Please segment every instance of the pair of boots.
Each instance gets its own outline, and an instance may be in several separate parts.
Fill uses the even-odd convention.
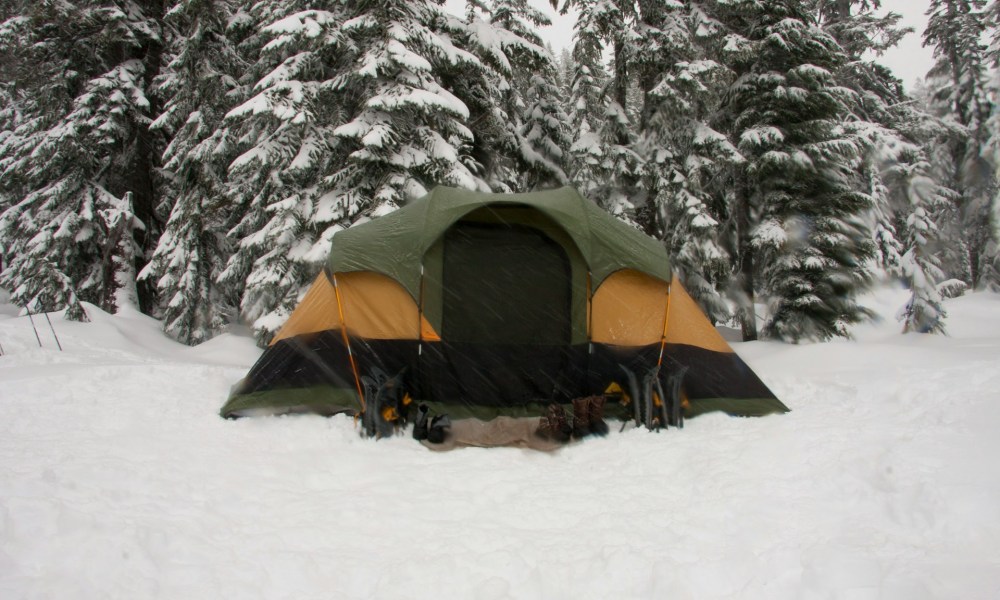
[[[604,409],[606,401],[606,397],[602,395],[596,395],[572,400],[573,408],[573,436],[580,438],[592,434],[603,436],[607,434],[609,430],[604,420]]]
[[[554,403],[549,405],[539,423],[538,435],[561,442],[568,442],[571,436],[581,438],[589,434],[604,435],[608,434],[608,427],[603,418],[604,408],[606,401],[605,396],[590,396],[572,400],[573,407],[572,424],[568,420],[565,409],[561,405]]]
[[[431,416],[427,405],[422,404],[418,406],[416,419],[414,425],[413,436],[417,441],[425,440],[431,443],[438,444],[443,443],[447,435],[447,431],[451,424],[450,417],[446,414]]]

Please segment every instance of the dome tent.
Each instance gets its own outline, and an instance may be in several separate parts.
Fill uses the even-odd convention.
[[[288,320],[221,410],[222,417],[299,412],[363,414],[376,393],[369,384],[390,375],[416,401],[453,419],[539,416],[549,404],[602,393],[615,383],[629,391],[628,374],[645,374],[663,390],[672,374],[682,374],[681,396],[686,417],[717,409],[738,416],[755,416],[788,410],[733,351],[673,276],[663,245],[609,215],[571,188],[524,194],[487,194],[438,186],[433,192],[390,214],[335,234],[328,262]]]

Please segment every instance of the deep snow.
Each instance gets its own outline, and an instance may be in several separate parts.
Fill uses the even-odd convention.
[[[1000,295],[980,293],[948,301],[950,337],[902,335],[893,319],[856,329],[857,340],[798,346],[769,343],[735,344],[736,349],[794,412],[752,420],[710,414],[688,421],[685,430],[652,434],[638,429],[578,443],[552,455],[516,449],[471,449],[435,454],[407,438],[361,440],[350,418],[292,417],[223,420],[216,415],[229,389],[260,354],[248,337],[229,333],[192,349],[176,344],[160,333],[158,322],[128,310],[114,317],[88,306],[92,322],[80,325],[51,314],[65,352],[59,352],[43,317],[34,317],[44,348],[39,348],[29,321],[7,304],[0,309],[0,598],[798,598],[999,598],[1000,589]],[[890,318],[906,295],[887,289],[871,297],[869,305]]]

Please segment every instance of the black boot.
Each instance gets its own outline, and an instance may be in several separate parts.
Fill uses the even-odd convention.
[[[609,430],[608,426],[604,420],[604,409],[606,401],[606,397],[602,395],[589,397],[589,426],[590,432],[596,435],[603,436],[607,435]]]
[[[450,419],[448,415],[445,414],[436,416],[431,419],[427,435],[427,439],[430,443],[439,444],[443,442],[447,435],[447,430],[451,425]]]
[[[413,438],[416,440],[424,440],[428,438],[429,426],[429,410],[428,406],[424,404],[420,404],[417,408],[417,413],[413,431]]]
[[[577,438],[582,438],[590,433],[590,397],[583,397],[572,400],[573,410],[573,424],[572,426],[573,436]]]

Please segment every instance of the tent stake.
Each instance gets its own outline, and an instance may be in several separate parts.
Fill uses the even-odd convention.
[[[42,347],[42,342],[41,344],[40,337],[34,323],[32,313],[26,305],[25,309],[28,315],[33,329],[36,336],[36,339],[40,348]]]
[[[44,314],[47,321],[50,327],[51,332],[52,332],[60,352],[63,351],[61,344],[52,324],[47,312]]]

